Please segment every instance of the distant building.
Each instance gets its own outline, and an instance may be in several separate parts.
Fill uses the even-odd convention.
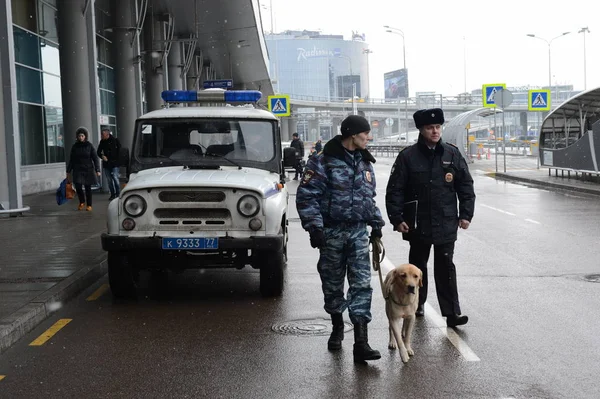
[[[315,31],[288,31],[280,33],[265,35],[270,61],[270,73],[275,91],[298,98],[306,98],[310,97],[326,101],[334,98],[343,99],[350,99],[353,95],[353,85],[356,85],[356,96],[360,98],[369,98],[368,63],[369,48],[364,35],[357,32],[352,32],[352,40],[344,40],[343,35],[325,35]]]

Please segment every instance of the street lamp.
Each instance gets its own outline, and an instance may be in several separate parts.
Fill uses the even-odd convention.
[[[390,25],[385,25],[382,27],[386,28],[386,32],[389,33],[401,36],[403,45],[403,67],[405,75],[404,74],[405,80],[405,112],[405,127],[406,141],[408,142],[409,138],[408,137],[408,122],[407,117],[408,113],[407,109],[408,95],[409,95],[408,90],[408,79],[406,65],[405,41],[405,37],[404,33],[401,29],[389,26]],[[401,103],[398,97],[398,105]],[[400,116],[398,122],[400,125]],[[400,140],[400,134],[397,139]],[[398,111],[400,112],[400,107]]]
[[[586,63],[587,65],[586,58],[586,41],[585,34],[590,32],[587,26],[579,30],[578,33],[583,33],[584,53],[584,90],[586,90],[586,86],[587,86],[586,82],[587,78]]]
[[[552,93],[551,64],[551,45],[552,41],[556,39],[566,35],[570,33],[571,32],[565,32],[560,35],[555,37],[548,41],[548,40],[535,35],[536,34],[527,34],[528,37],[536,38],[541,40],[547,43],[548,47],[548,64],[549,84],[549,88]]]
[[[369,90],[367,91],[369,99],[370,97],[370,81],[369,62],[369,54],[373,53],[373,51],[367,48],[365,49],[363,49],[362,53],[365,54],[366,54],[367,62],[367,86]],[[364,90],[361,84],[361,97],[365,97],[364,94]]]

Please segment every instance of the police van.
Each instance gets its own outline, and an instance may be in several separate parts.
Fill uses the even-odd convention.
[[[166,91],[161,94],[167,108],[150,112],[137,118],[130,156],[128,181],[118,198],[109,203],[107,227],[108,231],[101,236],[102,246],[108,253],[108,271],[111,290],[115,297],[134,297],[140,270],[180,272],[192,268],[243,268],[248,265],[260,270],[259,285],[261,294],[266,297],[282,295],[284,281],[284,269],[287,258],[289,194],[285,182],[285,169],[293,159],[284,160],[278,120],[272,113],[253,106],[262,97],[259,91],[227,91],[218,88],[201,91]],[[197,103],[192,106],[169,106],[176,103]]]

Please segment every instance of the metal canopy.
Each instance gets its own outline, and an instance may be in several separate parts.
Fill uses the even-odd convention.
[[[463,157],[467,158],[466,150],[466,125],[478,117],[486,117],[495,115],[493,113],[502,114],[502,109],[486,108],[477,109],[462,113],[453,118],[444,126],[443,135],[443,141],[456,145],[463,156]]]
[[[587,131],[591,129],[591,125],[595,122],[600,119],[600,88],[595,88],[578,94],[562,104],[548,115],[543,122],[540,134],[540,143],[544,142],[544,136],[548,134],[554,135],[562,133],[567,134],[576,132],[581,136]]]
[[[197,38],[196,52],[202,54],[205,64],[212,63],[217,73],[217,78],[234,80],[235,88],[260,90],[264,97],[273,93],[273,90],[268,71],[268,58],[257,0],[229,0],[225,1],[203,0],[150,0],[150,6],[147,13],[162,14],[167,13],[171,15],[174,21],[174,29],[175,37],[182,39],[193,37]]]

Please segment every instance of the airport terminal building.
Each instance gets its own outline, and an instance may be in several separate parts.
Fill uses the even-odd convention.
[[[109,127],[125,147],[130,147],[135,120],[140,114],[162,108],[161,91],[168,89],[198,90],[206,80],[233,79],[234,89],[252,89],[262,91],[264,99],[273,92],[268,67],[268,57],[257,0],[230,0],[226,5],[186,0],[174,2],[166,0],[0,0],[0,74],[3,90],[0,95],[0,214],[23,209],[22,196],[55,189],[64,177],[70,149],[75,140],[75,130],[82,125],[90,131],[90,141],[97,147],[101,127]]]

